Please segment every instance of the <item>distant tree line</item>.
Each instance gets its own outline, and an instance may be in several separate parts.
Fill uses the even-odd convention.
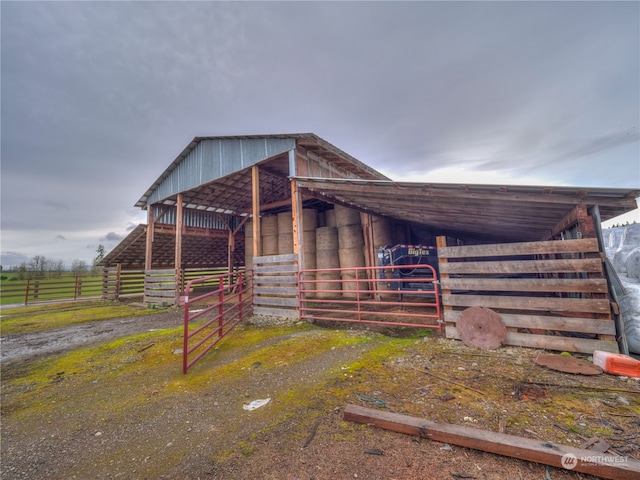
[[[73,260],[70,269],[66,269],[62,260],[48,258],[42,255],[36,255],[28,261],[23,262],[19,265],[4,269],[0,265],[0,271],[17,274],[14,278],[18,280],[25,280],[31,278],[54,278],[70,273],[76,276],[80,276],[92,274],[96,274],[100,271],[99,266],[105,255],[105,249],[103,245],[99,245],[96,251],[98,253],[90,266],[86,261],[78,259]],[[3,279],[7,278],[3,274]]]

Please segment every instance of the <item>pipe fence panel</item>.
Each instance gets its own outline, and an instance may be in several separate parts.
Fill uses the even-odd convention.
[[[247,316],[251,314],[253,297],[251,285],[245,280],[243,271],[211,276],[191,280],[186,284],[184,299],[183,350],[183,373],[186,374],[190,368],[208,352],[223,338],[227,335]]]
[[[299,305],[300,319],[311,321],[349,322],[353,323],[374,324],[397,327],[427,328],[441,330],[441,302],[436,270],[431,265],[412,265],[410,266],[384,266],[302,270],[299,274]]]

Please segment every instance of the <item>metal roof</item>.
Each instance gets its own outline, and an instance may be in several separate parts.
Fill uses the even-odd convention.
[[[518,186],[418,183],[366,180],[305,178],[296,178],[299,187],[309,196],[329,202],[341,204],[370,213],[424,224],[439,232],[460,238],[479,238],[498,241],[529,241],[547,238],[555,227],[567,216],[576,205],[584,204],[589,207],[598,205],[601,219],[605,221],[636,208],[640,190],[624,188],[604,188],[557,186]]]
[[[387,179],[384,175],[356,159],[313,133],[201,137],[195,137],[156,180],[136,203],[136,207],[144,208],[153,203],[163,202],[179,193],[189,191],[223,178],[231,176],[246,169],[251,166],[277,157],[300,146],[322,157],[334,165],[356,178]],[[283,157],[285,161],[280,173],[286,178],[289,174],[287,157]],[[231,186],[236,188],[237,178]]]

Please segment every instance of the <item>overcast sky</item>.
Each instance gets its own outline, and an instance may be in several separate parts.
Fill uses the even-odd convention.
[[[146,222],[144,212],[132,206],[194,136],[312,132],[396,180],[640,188],[640,3],[636,2],[377,2],[261,3],[173,2],[0,2],[1,23],[1,202],[2,266],[18,265],[38,254],[70,264],[74,258],[91,262],[100,243],[110,250],[137,224]]]

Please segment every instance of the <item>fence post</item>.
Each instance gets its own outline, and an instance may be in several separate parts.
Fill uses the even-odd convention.
[[[28,303],[29,293],[31,280],[30,277],[27,281],[24,303],[26,307]]]
[[[116,267],[116,280],[115,284],[114,301],[119,301],[119,297],[121,285],[121,265],[119,262]]]
[[[220,338],[223,336],[223,329],[224,321],[223,323],[224,303],[224,279],[220,278],[218,282],[218,286],[219,292],[218,299],[219,303],[218,310],[218,334]]]
[[[34,300],[38,298],[39,290],[39,280],[36,279],[34,283]]]
[[[75,277],[74,288],[74,301],[77,300],[79,288],[79,276],[76,275]]]

